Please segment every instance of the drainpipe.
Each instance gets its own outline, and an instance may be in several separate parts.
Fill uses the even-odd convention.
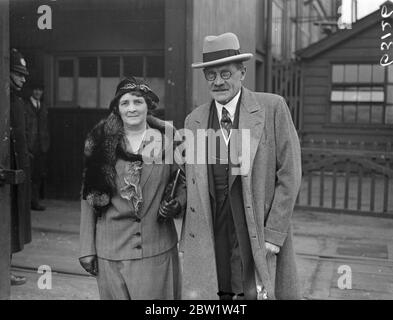
[[[272,65],[273,61],[272,56],[272,1],[274,0],[267,0],[267,18],[266,39],[266,71],[265,86],[266,92],[271,92],[272,88]]]

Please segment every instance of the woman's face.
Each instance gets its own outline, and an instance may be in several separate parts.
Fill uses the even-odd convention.
[[[130,92],[125,94],[120,98],[119,103],[119,112],[124,125],[128,127],[142,127],[146,125],[146,120],[148,108],[147,104],[144,98],[134,93]]]

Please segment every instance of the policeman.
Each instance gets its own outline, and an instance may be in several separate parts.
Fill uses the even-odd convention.
[[[23,183],[11,186],[11,254],[22,251],[25,244],[31,242],[31,227],[30,204],[30,162],[27,145],[26,132],[25,108],[23,99],[21,97],[21,91],[26,80],[25,77],[29,75],[27,68],[26,62],[21,53],[15,49],[11,49],[10,56],[10,133],[11,141],[10,145],[11,165],[11,170],[23,170],[25,174],[25,179]],[[11,273],[10,277],[11,285],[20,285],[26,283],[26,278]]]

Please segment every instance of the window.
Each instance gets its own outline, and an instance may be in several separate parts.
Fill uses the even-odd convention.
[[[82,107],[91,108],[95,108],[97,105],[97,98],[98,68],[97,57],[84,57],[79,59],[78,96],[77,104]]]
[[[119,56],[115,55],[105,56],[99,56],[95,55],[75,57],[58,57],[56,63],[57,72],[56,87],[56,106],[79,106],[83,108],[108,108],[109,104],[115,93],[116,87],[120,79],[130,75],[143,78],[148,82],[152,89],[160,98],[161,105],[163,105],[165,97],[165,65],[164,56],[160,55],[130,55]]]
[[[58,74],[57,85],[58,90],[57,91],[57,100],[63,102],[72,102],[74,94],[74,60],[70,59],[63,59],[58,61],[58,66],[57,64],[58,69],[57,74]]]
[[[366,64],[336,64],[332,66],[332,89],[330,99],[331,104],[330,115],[330,122],[336,124],[356,124],[393,125],[393,68],[384,68],[378,65]]]

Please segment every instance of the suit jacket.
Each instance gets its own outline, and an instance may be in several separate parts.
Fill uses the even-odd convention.
[[[172,219],[162,222],[157,221],[159,207],[164,195],[166,187],[178,166],[169,164],[151,163],[143,163],[140,184],[142,189],[143,203],[140,212],[136,215],[133,205],[127,200],[121,197],[118,192],[111,198],[110,207],[98,218],[91,205],[85,200],[81,201],[80,248],[80,257],[95,255],[101,258],[111,260],[120,260],[139,259],[154,256],[165,252],[177,245],[178,239],[174,223]],[[126,172],[126,161],[118,159],[115,166],[116,174],[116,186],[119,191],[123,185]],[[184,210],[186,201],[185,183],[180,180],[176,192],[176,198]]]
[[[267,292],[268,298],[295,299],[300,298],[300,293],[292,241],[291,217],[301,182],[301,156],[299,140],[288,108],[283,98],[272,94],[251,92],[244,87],[240,105],[239,122],[239,129],[248,129],[249,136],[236,145],[240,147],[235,152],[242,165],[241,176],[244,206],[249,236],[258,278]],[[183,225],[180,249],[183,253],[183,274],[182,293],[184,299],[217,299],[217,282],[211,209],[209,203],[207,164],[186,164],[187,188],[187,208]],[[210,102],[195,109],[185,120],[185,128],[191,130],[195,137],[198,129],[206,129],[208,124]],[[268,266],[272,264],[264,246],[266,241],[282,247],[277,257],[276,270],[269,271]],[[201,157],[201,148],[194,146],[195,157]]]
[[[40,109],[38,109],[34,106],[29,98],[26,102],[25,106],[26,116],[26,128],[28,133],[27,140],[28,148],[31,153],[35,152],[36,143],[38,143],[41,152],[45,153],[48,151],[50,143],[50,137],[49,133],[47,120],[48,114],[48,110],[46,105],[41,100]]]

